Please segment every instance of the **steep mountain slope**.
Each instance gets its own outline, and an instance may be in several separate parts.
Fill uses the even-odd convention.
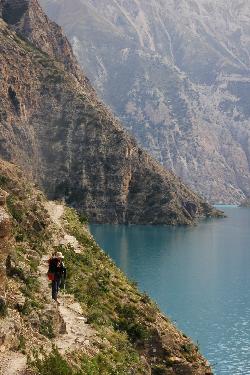
[[[16,162],[32,175],[45,190],[49,197],[62,198],[85,213],[93,222],[133,223],[187,224],[202,216],[217,213],[199,197],[193,193],[176,177],[171,173],[166,171],[147,154],[139,148],[134,140],[125,132],[120,124],[98,100],[93,89],[78,68],[67,40],[61,33],[60,28],[46,18],[36,0],[18,0],[14,1],[2,0],[0,4],[0,12],[6,21],[10,21],[10,27],[1,19],[0,26],[0,64],[1,74],[0,119],[1,123],[0,134],[0,154],[3,158]],[[18,19],[12,20],[12,14],[19,15]],[[33,44],[23,40],[23,35]],[[59,34],[59,40],[53,36]],[[20,14],[16,11],[21,6]]]
[[[212,374],[210,366],[198,352],[198,348],[165,317],[160,312],[148,296],[139,292],[97,245],[74,210],[58,203],[48,202],[42,193],[33,186],[15,165],[0,160],[0,199],[1,203],[0,228],[0,269],[2,277],[0,287],[0,373],[4,375],[49,375],[126,374],[205,375]],[[46,273],[48,266],[46,261],[51,253],[59,250],[63,252],[68,270],[68,277],[66,283],[66,291],[60,293],[61,306],[57,307],[51,300]],[[35,351],[40,354],[27,363],[27,357]],[[6,246],[3,253],[3,240]],[[52,350],[52,344],[57,347]]]
[[[190,0],[169,1],[157,0],[152,1],[122,0],[77,0],[73,2],[50,0],[41,0],[42,4],[53,19],[63,26],[72,43],[74,50],[91,81],[106,102],[122,120],[127,129],[133,132],[140,144],[161,162],[165,167],[170,168],[180,176],[194,189],[211,201],[237,203],[250,194],[250,116],[248,99],[250,90],[249,69],[249,46],[250,36],[249,23],[250,5],[246,0],[241,2],[205,0],[200,1]]]

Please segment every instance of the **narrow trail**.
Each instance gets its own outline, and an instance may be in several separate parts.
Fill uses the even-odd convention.
[[[66,352],[71,352],[79,350],[89,352],[95,352],[92,343],[98,341],[97,335],[94,329],[87,324],[80,304],[74,300],[74,296],[61,292],[59,296],[60,305],[58,306],[51,298],[51,290],[47,276],[48,264],[49,255],[44,255],[41,260],[40,264],[38,268],[41,293],[44,295],[46,303],[45,309],[57,311],[63,326],[62,332],[53,339],[52,343],[56,345],[58,349],[62,354]],[[59,230],[53,239],[54,245],[63,244],[70,244],[76,253],[81,252],[81,247],[75,237],[68,235],[65,231],[61,222],[64,211],[64,206],[53,202],[47,202],[46,207],[52,221]],[[10,351],[0,347],[0,375],[25,375],[27,367],[27,356],[19,352]]]
[[[57,245],[61,244],[64,245],[70,244],[74,249],[75,253],[80,253],[81,251],[81,247],[79,243],[75,237],[68,234],[64,232],[61,221],[64,211],[64,206],[55,202],[51,201],[50,201],[46,203],[46,208],[48,212],[53,223],[60,229],[61,229],[61,234],[59,237],[55,237],[54,240],[54,244]]]
[[[26,368],[27,361],[27,357],[24,355],[18,352],[14,352],[10,351],[12,352],[6,352],[3,354],[0,353],[0,362],[1,366],[0,371],[0,375],[22,375],[24,371]]]
[[[59,300],[60,304],[57,308],[60,315],[65,324],[65,333],[61,334],[52,341],[58,348],[60,352],[72,351],[89,346],[91,341],[95,339],[96,337],[95,331],[86,323],[86,319],[83,314],[82,309],[79,303],[75,301],[73,296],[62,292],[59,295]],[[53,202],[48,202],[45,209],[47,209],[52,221],[61,229],[59,237],[54,239],[55,245],[60,244],[70,243],[77,253],[81,251],[80,246],[76,238],[65,233],[62,226],[61,221],[64,211],[64,206]],[[40,277],[39,275],[41,288],[44,294],[50,297],[51,293],[47,277],[48,263],[48,256],[43,256],[39,268]],[[52,300],[49,304],[55,304]]]
[[[62,217],[64,212],[64,208],[62,204],[58,204],[52,201],[50,201],[46,203],[45,207],[47,210],[50,217],[53,222],[54,223],[61,227],[61,217]]]
[[[59,292],[59,299],[60,305],[56,306],[56,303],[52,301],[48,303],[48,307],[52,305],[54,308],[56,307],[65,325],[65,333],[60,334],[52,341],[58,348],[61,353],[68,351],[72,352],[73,351],[90,345],[90,343],[95,337],[95,331],[86,323],[86,319],[83,314],[82,309],[79,303],[75,301],[72,295]],[[48,262],[48,257],[44,256],[41,263],[39,267],[40,274],[39,279],[40,279],[42,292],[51,298],[51,290],[48,283],[47,276]]]

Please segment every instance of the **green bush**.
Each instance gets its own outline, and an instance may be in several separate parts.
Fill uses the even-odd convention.
[[[6,302],[4,298],[0,296],[0,317],[5,317],[7,314],[7,307]]]
[[[155,375],[166,375],[167,373],[167,371],[166,366],[162,365],[154,365],[152,368],[152,374]]]
[[[29,362],[30,367],[34,370],[35,374],[40,375],[81,375],[81,373],[75,371],[60,354],[57,348],[54,347],[52,351],[49,355],[44,355],[44,353],[39,353],[43,355],[42,359],[38,353],[34,353],[34,360],[30,361]]]
[[[9,178],[4,175],[1,175],[0,173],[0,186],[2,187],[6,185],[9,180]]]
[[[78,214],[78,215],[80,223],[83,224],[88,224],[88,220],[86,216],[81,213]]]
[[[25,354],[26,342],[25,338],[23,338],[25,337],[21,335],[17,338],[19,339],[18,350],[22,352],[24,354]]]
[[[51,325],[51,321],[48,317],[48,319],[44,320],[41,321],[39,329],[40,334],[41,334],[46,337],[50,339],[53,339],[55,336],[55,332],[54,334],[52,323]]]
[[[22,210],[18,207],[18,203],[13,195],[10,194],[7,198],[6,202],[10,213],[17,222],[19,223],[21,222],[23,218],[23,214]]]
[[[118,351],[112,348],[102,352],[98,354],[94,357],[90,358],[85,355],[82,359],[81,370],[81,375],[126,375],[134,373],[138,374],[142,372],[135,372],[136,368],[138,368],[139,360],[138,356],[133,352],[128,351],[130,350],[122,351]]]
[[[149,336],[149,335],[148,329],[145,324],[142,324],[139,320],[140,314],[137,308],[133,305],[125,305],[117,307],[118,318],[115,323],[115,328],[121,331],[122,331],[126,332],[131,342],[135,343],[137,341],[146,340]]]
[[[38,301],[35,300],[30,298],[26,298],[25,302],[23,306],[18,308],[18,311],[24,315],[26,315],[26,316],[30,314],[35,310],[37,310],[41,309],[42,306],[41,305]]]
[[[62,357],[57,348],[54,347],[52,351],[49,355],[44,354],[43,352],[39,354],[35,352],[33,360],[29,360],[29,365],[37,375],[118,375],[139,374],[143,374],[143,371],[140,365],[139,356],[132,349],[127,347],[123,350],[117,350],[114,348],[107,349],[93,357],[89,357],[85,354],[80,357],[82,358],[77,358],[78,366],[71,365]]]
[[[78,241],[83,245],[85,246],[89,246],[93,245],[93,241],[89,238],[89,236],[86,232],[85,228],[83,227],[83,223],[86,223],[86,218],[82,215],[77,214],[75,210],[67,207],[66,209],[65,207],[64,219],[65,219],[67,223],[66,228],[70,231],[71,235],[75,236]]]

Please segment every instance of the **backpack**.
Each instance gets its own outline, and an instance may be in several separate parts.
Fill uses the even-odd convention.
[[[55,280],[57,278],[64,279],[65,281],[66,277],[67,271],[63,263],[60,264],[60,266],[58,266],[58,262],[59,262],[58,258],[53,257],[49,259],[49,269],[47,275],[48,275],[48,279],[51,281]]]
[[[56,258],[50,258],[49,261],[49,269],[47,275],[48,275],[48,279],[51,281],[55,280],[55,275],[57,271],[57,269],[58,259]]]

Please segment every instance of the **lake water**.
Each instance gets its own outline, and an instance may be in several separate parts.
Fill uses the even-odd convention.
[[[250,209],[230,207],[222,207],[228,217],[224,219],[216,219],[207,220],[194,227],[179,227],[175,228],[158,226],[91,225],[90,229],[95,238],[100,245],[129,277],[137,282],[140,289],[147,292],[157,303],[163,312],[175,322],[177,326],[198,343],[201,351],[214,366],[215,375],[250,375]]]

